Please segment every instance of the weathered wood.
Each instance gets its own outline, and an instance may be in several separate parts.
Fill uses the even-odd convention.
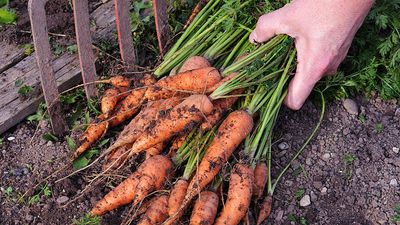
[[[83,82],[85,86],[86,95],[88,99],[97,95],[96,87],[93,83],[96,79],[96,72],[94,60],[94,56],[92,48],[92,42],[90,32],[89,10],[88,7],[88,0],[72,0],[73,4],[76,36],[77,43],[81,70]],[[86,84],[91,83],[93,84]]]
[[[21,121],[27,116],[33,113],[37,110],[38,105],[43,99],[43,95],[39,94],[32,98],[23,100],[19,98],[18,89],[15,85],[15,80],[20,80],[26,85],[36,87],[40,87],[40,81],[39,72],[35,58],[37,56],[34,54],[25,58],[14,66],[3,72],[0,76],[0,134],[4,132]],[[63,91],[81,82],[80,67],[78,56],[65,53],[53,61],[53,67],[55,74],[59,91]],[[114,39],[113,35],[116,31],[115,24],[115,18],[113,2],[108,2],[100,6],[91,14],[91,18],[97,26],[93,28],[92,38],[98,43],[104,39]],[[5,103],[1,99],[9,99]]]
[[[166,0],[153,0],[153,8],[155,17],[155,21],[157,36],[160,52],[162,56],[164,51],[164,50],[167,43],[168,42],[170,33],[169,28],[168,19],[167,8],[167,4]]]
[[[10,68],[16,64],[20,61],[25,57],[24,50],[25,49],[20,48],[17,46],[4,42],[0,42],[0,73]]]
[[[134,65],[136,62],[136,57],[135,50],[133,44],[131,30],[130,17],[129,13],[130,5],[130,0],[114,0],[116,18],[116,22],[118,34],[118,39],[122,61],[128,65]]]
[[[36,58],[40,72],[41,83],[50,119],[53,131],[56,135],[60,135],[64,134],[67,128],[61,109],[61,105],[59,101],[59,95],[55,78],[52,66],[52,56],[50,46],[48,39],[47,22],[46,23],[45,5],[48,0],[29,0],[28,4],[28,8],[31,24],[32,33],[36,54]]]

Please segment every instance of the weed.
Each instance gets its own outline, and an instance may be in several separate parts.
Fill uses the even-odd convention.
[[[309,223],[307,221],[306,218],[302,217],[299,217],[294,214],[291,214],[288,216],[288,220],[295,223],[295,224],[306,225]]]
[[[1,147],[4,143],[4,138],[0,138],[0,145]]]
[[[381,133],[383,128],[383,124],[381,123],[376,123],[375,126],[375,133],[379,134],[380,133]]]
[[[99,154],[101,148],[107,144],[108,144],[110,139],[108,137],[107,139],[103,139],[97,146],[92,148],[85,152],[79,157],[75,160],[73,162],[73,166],[75,169],[79,169],[84,167],[88,165],[91,159]]]
[[[39,122],[47,118],[47,108],[46,104],[42,102],[43,103],[40,103],[36,112],[36,113],[27,117],[27,120],[32,123],[35,122]]]
[[[71,45],[70,44],[67,48],[67,52],[70,54],[76,54],[78,51],[77,45],[75,44]]]
[[[34,51],[34,46],[31,44],[25,44],[23,45],[22,46],[23,50],[24,48],[24,55],[26,56],[30,56]]]
[[[18,79],[14,82],[14,85],[17,87],[21,87],[23,83],[24,82]]]
[[[28,204],[31,205],[36,203],[40,201],[40,196],[50,197],[52,193],[48,185],[46,183],[40,190],[38,193],[28,198]]]
[[[27,96],[31,93],[33,92],[34,88],[32,86],[24,85],[20,87],[18,91],[18,93],[22,95]]]
[[[13,188],[11,186],[7,187],[7,189],[5,191],[5,195],[7,196],[11,196],[13,192]]]
[[[3,25],[8,25],[10,24],[15,25],[17,20],[17,16],[14,10],[9,8],[9,0],[0,0],[0,26]]]
[[[305,192],[305,189],[303,188],[301,188],[295,192],[295,197],[298,201],[300,199],[304,196]]]
[[[366,121],[366,115],[364,113],[360,113],[358,117],[359,121],[364,124]]]
[[[349,154],[344,155],[343,159],[346,165],[352,165],[356,158],[355,157],[355,156],[349,153]]]
[[[97,216],[93,216],[88,213],[86,215],[77,220],[75,219],[73,220],[73,224],[78,225],[100,225],[101,223],[101,218]]]
[[[396,222],[400,222],[400,204],[398,204],[394,209],[395,213],[394,214],[391,218],[392,221],[398,223]]]
[[[75,141],[70,137],[66,137],[66,140],[68,148],[73,151],[75,150],[77,146],[76,145]]]
[[[57,137],[50,133],[46,133],[42,135],[42,138],[47,141],[56,142],[60,141],[59,140]]]

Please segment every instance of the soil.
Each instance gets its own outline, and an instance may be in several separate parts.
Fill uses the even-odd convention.
[[[279,184],[274,194],[273,213],[266,224],[306,224],[396,224],[389,219],[394,215],[394,209],[400,201],[398,184],[399,180],[400,166],[398,149],[400,145],[400,108],[395,101],[385,102],[375,96],[370,99],[359,97],[355,99],[361,111],[358,116],[349,114],[339,100],[328,104],[326,114],[318,134],[297,160],[292,163],[292,167]],[[22,123],[3,135],[4,142],[0,148],[1,152],[0,179],[1,183],[0,224],[65,224],[83,216],[115,183],[100,184],[93,190],[66,207],[61,207],[84,189],[94,171],[78,174],[57,183],[52,179],[48,184],[52,195],[47,197],[42,192],[37,202],[28,203],[32,198],[31,196],[41,191],[42,185],[33,190],[33,187],[49,175],[68,164],[71,153],[65,141],[53,142],[43,140],[42,135],[50,131],[50,125],[43,120],[35,133],[36,127],[28,123]],[[309,102],[298,113],[284,109],[277,124],[277,133],[280,138],[274,147],[273,177],[282,169],[312,130],[319,116],[319,107]],[[103,216],[103,224],[119,224],[121,217],[130,207],[123,207]],[[299,206],[299,201],[305,195],[310,196],[311,204],[305,207]],[[60,178],[73,171],[69,168],[56,177]],[[17,200],[25,191],[24,202],[17,203]],[[8,187],[12,187],[12,191],[7,192]]]

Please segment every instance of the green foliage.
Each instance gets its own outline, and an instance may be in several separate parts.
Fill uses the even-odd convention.
[[[343,161],[344,161],[346,165],[350,165],[353,164],[353,163],[355,160],[356,159],[355,156],[349,153],[349,154],[344,155],[343,157]]]
[[[27,120],[32,123],[34,122],[38,122],[43,120],[47,118],[47,107],[45,103],[43,102],[41,103],[40,103],[36,112],[36,113],[27,117]]]
[[[99,155],[100,149],[107,144],[108,144],[110,139],[108,137],[107,139],[103,139],[96,147],[92,148],[85,152],[79,157],[73,161],[73,165],[74,169],[78,170],[88,165],[91,159],[95,156]]]
[[[5,195],[7,196],[11,196],[11,195],[13,192],[13,188],[10,186],[6,188],[8,189],[5,190]]]
[[[8,8],[7,5],[2,8],[0,8],[0,25],[6,25],[11,24],[15,25],[16,24],[17,16],[15,12],[11,9]]]
[[[24,55],[26,56],[30,56],[34,51],[34,46],[31,44],[25,44],[23,45],[22,46],[23,50],[24,48]]]
[[[400,204],[398,204],[394,209],[395,213],[391,218],[392,221],[395,222],[400,222]]]
[[[100,225],[101,223],[101,218],[98,216],[92,216],[92,215],[88,213],[84,216],[82,217],[77,220],[75,219],[73,220],[73,224],[78,225]]]
[[[299,200],[300,199],[304,196],[305,192],[305,189],[303,188],[301,188],[295,192],[295,198]]]
[[[347,58],[343,65],[342,69],[345,74],[354,74],[349,80],[357,84],[353,90],[370,92],[374,91],[378,92],[383,99],[400,98],[400,68],[398,65],[400,62],[400,18],[398,13],[400,9],[400,1],[396,0],[382,0],[376,2],[356,36]]]
[[[42,138],[47,141],[56,142],[60,141],[59,140],[57,137],[50,133],[46,133],[42,135]]]
[[[26,96],[33,92],[33,90],[34,90],[32,86],[24,85],[20,87],[18,91],[19,94]]]
[[[0,145],[1,147],[4,143],[4,138],[0,138]]]
[[[290,214],[288,217],[288,220],[295,223],[295,224],[306,225],[308,224],[308,220],[307,222],[306,218],[302,217],[299,217],[294,214]]]
[[[73,151],[74,150],[77,148],[75,141],[70,137],[66,137],[66,140],[68,148]]]
[[[377,134],[381,133],[383,128],[383,124],[381,123],[376,123],[375,126],[375,131]]]
[[[74,45],[69,45],[67,48],[67,52],[70,54],[74,54],[78,52],[78,49],[76,44],[72,44]]]
[[[40,201],[41,196],[50,197],[52,195],[52,191],[51,190],[47,184],[45,184],[39,191],[38,193],[28,198],[28,204],[31,205],[36,203]]]

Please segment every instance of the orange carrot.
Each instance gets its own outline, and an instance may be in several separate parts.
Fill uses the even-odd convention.
[[[171,110],[167,112],[155,122],[154,126],[149,126],[142,134],[133,144],[131,151],[131,155],[136,154],[149,148],[153,146],[158,143],[168,140],[173,136],[178,133],[190,128],[190,126],[203,120],[203,116],[211,113],[213,106],[206,95],[192,95],[176,106]]]
[[[162,152],[166,144],[164,143],[166,142],[161,142],[149,148],[145,151],[146,153],[146,154],[145,158],[147,159],[153,156],[158,155]]]
[[[210,93],[214,91],[223,84],[234,78],[235,76],[239,74],[240,73],[235,72],[225,77],[217,83],[208,89],[207,88],[207,93]]]
[[[253,187],[253,195],[254,195],[256,199],[258,199],[262,196],[265,186],[267,182],[268,174],[268,170],[267,166],[265,162],[258,162],[254,170],[254,174],[255,180]]]
[[[128,78],[120,75],[116,75],[118,76],[114,76],[107,80],[105,82],[110,84],[115,87],[128,87],[130,86],[130,82]]]
[[[211,67],[211,65],[207,59],[201,56],[191,56],[193,57],[189,57],[183,64],[179,70],[179,73],[181,73],[192,70],[204,68],[209,67]]]
[[[269,216],[271,212],[272,208],[272,200],[273,200],[271,195],[268,195],[264,200],[260,209],[259,216],[258,214],[257,223],[255,224],[259,225],[265,221]]]
[[[205,186],[211,182],[218,173],[223,165],[228,159],[236,148],[245,138],[249,134],[253,127],[253,120],[250,114],[242,110],[231,112],[228,116],[222,123],[218,129],[214,138],[207,149],[205,154],[197,169],[197,171],[193,177],[188,187],[188,190],[186,194],[185,199],[182,204],[180,210],[182,210],[187,207],[190,202]]]
[[[219,199],[217,194],[213,192],[209,191],[204,191],[199,194],[199,197],[196,202],[192,211],[192,212],[189,225],[212,225],[214,222],[215,218],[217,214],[218,204]]]
[[[137,171],[132,174],[125,180],[111,191],[95,205],[91,212],[92,215],[101,215],[118,207],[129,203],[133,201],[134,206],[144,199],[150,192],[160,189],[166,180],[167,180],[173,166],[172,162],[166,156],[157,155],[146,160],[141,164]]]
[[[114,109],[119,100],[119,96],[118,95],[120,94],[119,90],[115,88],[110,88],[112,89],[107,89],[104,93],[104,94],[101,100],[101,110],[103,114],[107,117],[110,112]]]
[[[153,225],[160,224],[165,220],[168,218],[167,207],[168,196],[166,195],[161,195],[155,197],[151,204],[148,208],[145,213],[141,218],[137,225]]]
[[[169,149],[168,155],[170,158],[174,157],[177,151],[182,145],[185,141],[189,134],[189,132],[186,132],[186,133],[175,137],[172,141],[171,145]]]
[[[108,122],[104,121],[96,124],[90,124],[81,137],[78,142],[79,143],[79,147],[75,150],[74,157],[76,158],[87,150],[90,146],[93,143],[104,135],[109,125]]]
[[[238,89],[231,92],[230,95],[232,95],[232,97],[223,98],[219,99],[213,101],[214,108],[212,113],[208,116],[207,116],[205,121],[200,125],[200,130],[204,132],[209,130],[217,124],[228,110],[232,107],[239,97],[234,95],[238,95],[242,93],[243,93],[244,89]]]
[[[246,214],[250,205],[251,201],[252,191],[252,187],[254,179],[254,175],[253,170],[249,167],[243,164],[236,164],[234,167],[230,177],[228,195],[227,200],[221,213],[216,220],[215,225],[237,225],[242,219]]]
[[[206,92],[210,88],[220,81],[221,77],[217,69],[212,67],[208,67],[204,68],[188,71],[171,76],[165,77],[152,86],[148,88],[145,94],[145,99],[150,100],[164,99],[169,98],[173,96],[186,96],[189,94],[201,94]]]
[[[180,179],[175,183],[175,184],[171,191],[170,196],[168,200],[168,214],[169,216],[173,216],[178,211],[183,200],[185,196],[188,185],[188,183],[186,180]]]
[[[105,171],[108,169],[116,169],[120,167],[122,163],[126,160],[128,156],[127,152],[130,150],[131,146],[131,144],[127,144],[118,147],[114,149],[106,156],[106,160],[102,167],[103,171]]]

